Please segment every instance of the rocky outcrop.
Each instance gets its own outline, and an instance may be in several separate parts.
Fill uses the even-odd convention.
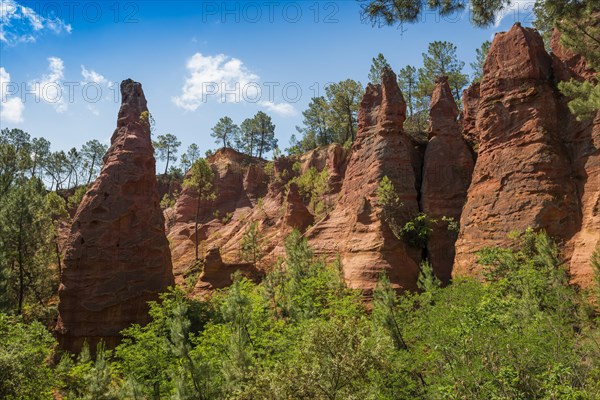
[[[561,98],[559,103],[560,115],[564,116],[559,121],[572,163],[572,177],[575,184],[577,196],[580,206],[580,213],[573,218],[579,223],[577,232],[567,243],[565,247],[565,254],[570,260],[569,266],[573,282],[583,287],[590,287],[594,281],[594,272],[590,263],[591,256],[596,248],[600,245],[600,111],[593,119],[585,121],[578,121],[568,110],[566,98]],[[596,79],[595,72],[587,66],[584,59],[561,45],[559,32],[555,30],[551,43],[555,84],[573,79],[580,81]]]
[[[299,229],[317,254],[331,260],[340,257],[347,284],[369,295],[383,272],[387,272],[395,288],[415,289],[421,259],[428,256],[437,275],[446,282],[453,275],[480,275],[482,267],[476,263],[476,251],[488,246],[509,245],[508,233],[532,227],[545,230],[560,242],[560,248],[569,260],[575,283],[591,282],[589,258],[599,238],[599,116],[592,122],[578,122],[568,112],[565,98],[557,91],[557,83],[568,78],[590,79],[589,70],[576,55],[558,47],[550,56],[537,32],[516,24],[510,31],[496,35],[486,62],[482,79],[463,93],[463,112],[457,122],[458,111],[445,79],[438,80],[431,102],[429,143],[419,146],[404,133],[405,104],[392,72],[384,71],[381,85],[369,85],[361,103],[357,136],[350,153],[338,144],[321,147],[299,156],[281,157],[270,163],[223,148],[208,160],[216,174],[217,201],[201,204],[199,237],[202,272],[192,291],[199,296],[208,296],[214,288],[229,285],[231,273],[239,269],[251,277],[259,277],[284,253],[283,242],[292,229]],[[396,238],[383,218],[377,195],[378,186],[384,175],[391,179],[403,204],[398,224],[403,224],[422,211],[438,221],[425,250],[411,247]],[[175,222],[169,233],[177,282],[186,285],[193,273],[195,240],[194,223],[196,205],[194,192],[184,188],[175,208]],[[329,189],[324,196],[327,206],[324,211],[316,211],[291,180],[312,168],[328,171]],[[250,266],[239,245],[253,223],[258,227],[261,239],[261,257]],[[441,217],[461,220],[458,240]]]
[[[442,219],[451,218],[458,223],[467,194],[474,166],[474,162],[470,149],[461,134],[461,130],[457,120],[459,111],[449,86],[447,77],[438,78],[431,98],[430,115],[430,139],[425,152],[423,172],[423,181],[421,189],[421,210],[430,217],[437,220],[428,242],[427,251],[428,258],[437,276],[444,282],[448,282],[451,277],[454,255],[454,245],[458,232],[452,230],[452,225]]]
[[[284,221],[286,225],[292,228],[297,229],[300,231],[304,231],[309,226],[313,224],[314,220],[313,216],[304,204],[300,195],[298,185],[292,182],[289,186],[288,193],[286,197],[286,212],[284,217]]]
[[[383,85],[370,85],[362,101],[357,137],[350,154],[338,144],[321,147],[301,156],[277,158],[270,167],[261,160],[246,157],[229,149],[221,150],[208,160],[215,172],[216,201],[210,204],[202,204],[199,237],[201,260],[204,264],[204,270],[194,288],[194,293],[200,296],[209,296],[211,288],[227,286],[232,272],[239,269],[250,274],[260,274],[284,254],[283,242],[292,229],[307,230],[304,234],[317,254],[332,259],[341,258],[346,280],[351,287],[363,289],[367,293],[374,288],[382,272],[387,272],[395,286],[410,289],[416,288],[421,249],[412,248],[395,238],[390,229],[382,219],[376,193],[381,179],[387,175],[395,186],[404,204],[403,212],[405,222],[418,213],[417,191],[420,160],[410,139],[401,129],[405,116],[405,103],[392,71],[383,74]],[[195,197],[192,191],[184,189],[176,205],[176,222],[169,235],[172,247],[177,282],[184,284],[194,263],[195,235],[194,231]],[[322,200],[328,204],[325,211],[315,215],[291,179],[311,169],[327,170],[329,187]],[[261,255],[249,270],[240,247],[243,237],[254,222],[260,233]],[[251,176],[261,177],[268,169],[268,182],[255,185],[248,182]],[[260,197],[251,193],[262,193]]]
[[[85,195],[76,213],[68,240],[59,293],[59,317],[56,329],[61,347],[66,350],[77,352],[86,340],[92,351],[99,340],[104,340],[110,348],[119,342],[119,332],[133,323],[145,323],[148,319],[148,301],[157,299],[157,295],[173,283],[171,260],[168,243],[164,231],[164,221],[160,206],[155,170],[155,162],[147,117],[148,110],[141,85],[131,80],[126,80],[121,83],[122,104],[119,113],[117,126],[100,175]]]
[[[529,227],[544,229],[553,237],[567,239],[577,231],[579,209],[576,188],[571,179],[571,167],[559,123],[560,112],[555,88],[552,82],[552,60],[545,50],[541,37],[533,30],[515,24],[508,32],[496,34],[484,67],[476,125],[479,138],[479,151],[471,185],[461,219],[461,230],[456,246],[456,260],[453,275],[479,275],[482,269],[476,262],[475,253],[483,247],[506,245],[508,232]]]
[[[348,151],[341,145],[336,142],[328,146],[315,149],[308,152],[300,157],[301,169],[301,173],[305,173],[309,168],[313,167],[320,171],[324,169],[328,170],[328,182],[331,193],[338,193],[341,188],[347,164]]]
[[[216,197],[214,201],[202,201],[199,208],[199,241],[202,253],[214,246],[206,242],[211,237],[216,236],[223,226],[233,219],[234,214],[238,214],[246,212],[252,208],[260,194],[265,192],[267,186],[263,170],[264,161],[242,154],[232,149],[226,148],[220,150],[207,159],[215,175],[214,189]],[[188,188],[183,188],[175,206],[175,222],[169,233],[173,258],[173,270],[178,283],[184,272],[195,263],[195,224],[197,204],[197,195],[195,190]]]
[[[594,70],[588,67],[582,56],[565,47],[561,43],[561,32],[555,29],[551,39],[551,44],[554,74],[555,82],[567,81],[573,78],[580,81],[586,80],[590,81],[596,79]]]
[[[414,167],[416,154],[410,139],[403,131],[402,126],[406,116],[406,105],[393,72],[387,69],[382,73],[382,85],[369,85],[361,102],[357,134],[335,208],[327,218],[318,222],[305,234],[316,253],[333,257],[340,256],[346,281],[350,287],[361,289],[368,294],[376,285],[381,273],[386,272],[395,287],[409,289],[416,287],[421,251],[410,247],[395,238],[387,224],[382,220],[381,207],[377,201],[377,190],[382,177],[387,176],[392,181],[404,205],[402,212],[405,222],[419,211]]]
[[[223,262],[218,248],[214,247],[207,250],[204,258],[202,271],[194,287],[193,293],[200,298],[208,298],[217,289],[225,288],[233,283],[232,275],[237,272],[250,279],[259,279],[262,273],[256,269],[251,263],[235,264],[227,264]]]
[[[320,171],[327,168],[330,186],[327,195],[331,203],[337,194],[345,167],[347,151],[337,144],[318,148],[302,156],[276,158],[270,166],[263,160],[241,154],[231,149],[221,149],[207,159],[215,174],[215,201],[200,204],[199,231],[199,253],[202,272],[192,288],[195,295],[208,298],[214,288],[225,287],[231,282],[230,275],[238,269],[250,277],[257,278],[283,254],[283,241],[292,229],[304,230],[314,222],[314,217],[308,209],[308,203],[299,195],[297,186],[289,180],[313,167]],[[189,286],[195,263],[195,233],[196,197],[193,190],[184,188],[176,204],[175,222],[169,233],[174,262],[174,274],[178,284]],[[260,256],[255,265],[250,265],[241,248],[243,237],[253,223],[256,223],[260,236]]]
[[[463,92],[462,97],[463,110],[460,119],[463,131],[463,135],[464,137],[473,149],[477,149],[479,145],[479,136],[476,129],[476,119],[480,101],[480,82],[474,82]]]

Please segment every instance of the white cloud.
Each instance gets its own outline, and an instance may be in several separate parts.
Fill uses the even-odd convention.
[[[0,114],[1,116],[0,120],[10,123],[18,124],[24,122],[23,115],[24,105],[20,98],[11,98],[2,102],[0,108]]]
[[[513,0],[505,6],[501,11],[497,13],[495,18],[494,27],[498,28],[504,20],[508,20],[511,24],[516,22],[520,22],[527,25],[533,23],[535,19],[535,14],[533,11],[534,2],[527,0]]]
[[[39,79],[29,83],[30,88],[36,93],[36,97],[54,106],[55,110],[59,113],[67,112],[68,106],[65,101],[65,97],[68,93],[63,86],[64,72],[64,64],[63,60],[57,57],[48,57],[49,67],[49,73],[44,75]]]
[[[14,0],[0,0],[0,41],[8,45],[15,45],[21,43],[28,43],[35,42],[37,37],[41,35],[44,31],[50,31],[56,34],[64,32],[71,33],[72,27],[59,18],[54,16],[44,16],[37,13],[34,9],[20,4]]]
[[[189,111],[194,111],[210,98],[222,102],[241,102],[249,98],[255,100],[258,92],[258,84],[259,76],[253,73],[246,68],[241,60],[221,54],[214,56],[205,56],[200,53],[195,53],[187,62],[186,67],[189,73],[182,88],[182,94],[171,99],[179,107]]]
[[[114,91],[114,83],[106,78],[101,74],[94,70],[90,70],[86,69],[84,65],[81,65],[81,74],[84,80],[80,83],[85,87],[87,85],[95,85],[98,91],[99,99],[103,99],[109,102],[111,98],[110,94],[112,89]],[[88,104],[86,108],[93,114],[96,116],[100,115],[100,112],[98,108],[92,104]],[[84,94],[85,92],[87,96],[87,89],[84,89]],[[95,103],[97,100],[92,101]],[[93,94],[93,91],[89,92]],[[84,95],[84,100],[86,99]]]
[[[272,112],[286,117],[293,116],[297,116],[297,111],[291,104],[287,103],[276,103],[269,101],[261,101],[259,104],[263,107]]]
[[[95,83],[101,85],[110,85],[111,83],[102,75],[93,70],[88,70],[84,67],[86,66],[81,65],[81,74],[84,80],[83,84],[90,83]]]
[[[6,71],[4,67],[0,67],[0,121],[4,123],[12,123],[16,124],[24,121],[23,117],[24,105],[21,99],[17,97],[12,97],[8,95],[6,86],[11,80],[10,74]]]

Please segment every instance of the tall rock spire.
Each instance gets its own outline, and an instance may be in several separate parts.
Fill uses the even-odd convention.
[[[430,113],[430,139],[424,156],[423,179],[421,190],[421,210],[430,217],[439,221],[435,225],[428,241],[428,258],[438,278],[445,282],[450,281],[454,257],[454,246],[458,232],[452,230],[452,225],[442,220],[443,217],[452,218],[458,223],[465,202],[474,166],[474,160],[471,152],[461,133],[461,129],[457,120],[459,112],[448,83],[448,77],[441,77],[436,80],[436,85],[431,98]]]
[[[149,115],[141,84],[130,80],[121,82],[122,103],[119,113],[117,127],[111,139],[111,145],[104,159],[104,164],[100,175],[85,195],[74,218],[68,241],[59,291],[59,319],[56,327],[61,347],[66,350],[77,352],[86,340],[92,350],[101,339],[110,347],[116,345],[120,339],[119,332],[133,323],[145,323],[148,319],[148,301],[157,299],[157,295],[173,283],[171,260],[168,242],[165,235],[163,214],[160,209],[155,170],[155,162],[150,134]]]
[[[395,287],[415,290],[422,250],[411,247],[395,237],[383,218],[377,196],[378,185],[385,175],[390,179],[404,205],[402,209],[403,223],[418,213],[416,166],[418,157],[409,137],[403,132],[403,123],[406,117],[406,104],[397,83],[396,75],[389,69],[383,69],[381,85],[368,85],[362,100],[358,117],[358,130],[335,209],[327,218],[317,223],[306,234],[311,245],[317,253],[333,256],[340,256],[346,281],[350,287],[360,289],[367,294],[376,286],[381,273],[387,273]]]
[[[571,178],[571,167],[559,124],[559,112],[555,88],[552,82],[552,59],[545,51],[543,40],[536,31],[515,24],[508,32],[496,34],[487,58],[481,83],[476,125],[479,142],[479,151],[471,185],[461,219],[461,228],[456,247],[456,258],[453,275],[479,275],[482,269],[476,262],[476,252],[484,247],[507,245],[509,232],[522,231],[529,227],[544,229],[553,237],[570,238],[576,230],[579,212],[575,186]]]

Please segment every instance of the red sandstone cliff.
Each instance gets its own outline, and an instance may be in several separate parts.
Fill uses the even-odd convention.
[[[348,160],[345,150],[338,144],[317,149],[302,156],[275,160],[270,178],[261,172],[266,165],[263,161],[243,156],[229,149],[220,150],[209,162],[216,173],[215,183],[217,200],[202,207],[200,238],[203,269],[194,290],[197,295],[207,295],[212,289],[229,285],[229,274],[238,268],[254,275],[270,266],[283,251],[283,241],[293,228],[308,230],[305,234],[317,254],[331,259],[341,256],[345,279],[349,286],[369,291],[376,285],[381,272],[387,272],[396,287],[415,289],[421,250],[409,247],[395,238],[386,223],[382,220],[376,194],[380,180],[386,175],[392,180],[404,204],[403,211],[407,220],[418,213],[417,192],[419,171],[414,170],[420,161],[409,137],[401,130],[405,116],[405,103],[392,71],[383,73],[383,85],[370,85],[362,101],[357,137]],[[170,232],[174,262],[174,271],[178,282],[184,283],[194,262],[194,193],[184,189],[176,205],[177,222]],[[322,215],[315,215],[307,208],[306,199],[301,199],[294,184],[288,185],[289,180],[299,173],[304,173],[311,167],[328,172],[329,189],[324,196],[329,208]],[[240,246],[244,234],[252,223],[256,223],[261,234],[262,257],[253,269],[242,256]],[[295,171],[293,166],[297,161],[301,167]],[[254,194],[247,191],[253,186]]]
[[[387,69],[382,74],[382,85],[368,85],[362,100],[359,115],[358,131],[335,208],[330,215],[307,232],[309,243],[317,253],[331,256],[340,255],[345,279],[350,287],[362,289],[367,293],[375,287],[381,273],[386,272],[395,286],[410,289],[415,289],[421,255],[420,249],[411,248],[395,238],[388,226],[382,219],[380,206],[377,201],[377,189],[382,178],[387,175],[394,185],[404,205],[403,210],[405,222],[419,212],[417,200],[417,180],[414,166],[419,164],[418,157],[409,137],[404,132],[402,127],[406,116],[406,105],[393,72]]]
[[[572,178],[575,184],[577,197],[580,207],[578,215],[573,216],[578,223],[576,234],[568,242],[564,252],[570,259],[570,270],[574,283],[588,288],[593,281],[594,275],[590,261],[591,255],[600,243],[600,110],[592,120],[584,121],[577,121],[574,115],[570,114],[566,104],[568,99],[561,97],[559,103],[559,112],[563,117],[559,119],[560,127],[572,161]],[[562,81],[567,81],[572,78],[580,81],[596,79],[594,71],[588,68],[583,58],[561,45],[559,32],[555,31],[552,40],[552,50],[554,77],[555,83]]]
[[[454,245],[458,232],[450,230],[447,223],[441,219],[444,217],[453,218],[456,222],[460,221],[462,209],[465,202],[474,166],[474,161],[472,153],[463,137],[457,119],[459,111],[449,86],[447,77],[438,78],[431,98],[430,115],[430,139],[425,152],[423,172],[423,182],[421,188],[421,210],[430,217],[437,220],[428,242],[427,251],[428,258],[437,276],[444,282],[448,282],[451,276],[454,259]]]
[[[149,126],[143,117],[148,110],[141,84],[127,79],[121,83],[122,102],[115,131],[100,175],[85,195],[77,211],[68,239],[59,293],[59,318],[56,329],[62,349],[78,352],[85,341],[94,349],[97,342],[103,339],[109,347],[118,343],[120,331],[133,323],[145,323],[148,319],[148,301],[157,299],[157,295],[173,283],[171,256],[164,230],[164,221],[160,206],[155,170],[155,164]]]
[[[445,80],[439,80],[432,98],[430,116],[430,139],[422,157],[402,128],[405,117],[404,101],[391,71],[384,71],[382,85],[369,85],[361,104],[357,138],[349,154],[339,144],[321,148],[300,156],[278,158],[271,167],[265,161],[242,155],[230,149],[221,150],[208,160],[216,174],[217,201],[202,205],[200,232],[202,270],[197,281],[193,271],[195,197],[192,191],[184,189],[176,205],[175,222],[169,233],[177,282],[192,287],[196,295],[208,295],[213,289],[229,285],[231,273],[238,269],[250,276],[259,277],[283,252],[283,240],[294,227],[302,231],[317,253],[330,259],[340,256],[347,285],[368,292],[374,287],[381,272],[386,271],[397,288],[415,289],[421,256],[428,256],[439,277],[448,281],[453,269],[453,275],[479,275],[481,267],[476,264],[476,252],[486,246],[506,245],[509,232],[530,227],[546,230],[559,241],[578,284],[591,281],[589,257],[599,238],[599,116],[593,122],[579,123],[568,112],[565,98],[556,90],[558,81],[571,78],[588,79],[593,76],[580,59],[554,43],[555,51],[551,57],[545,50],[541,38],[535,31],[516,24],[510,31],[496,35],[485,66],[482,81],[468,88],[463,95],[463,113],[457,122],[458,110]],[[460,220],[461,229],[458,242],[443,222],[437,224],[424,253],[396,239],[382,218],[376,195],[377,187],[384,175],[391,179],[403,202],[404,222],[422,211],[439,220],[444,216]],[[289,180],[311,168],[328,171],[327,212],[317,214]],[[240,242],[252,223],[257,224],[261,237],[261,258],[255,265],[242,257]]]
[[[461,220],[461,231],[456,247],[456,259],[453,275],[479,275],[482,268],[476,264],[475,253],[483,247],[505,245],[510,231],[528,228],[545,229],[553,238],[564,241],[569,241],[581,226],[580,185],[573,178],[573,166],[582,161],[580,156],[569,150],[573,132],[564,130],[564,121],[571,118],[564,106],[564,98],[557,92],[554,78],[553,60],[545,51],[542,39],[536,31],[515,24],[510,31],[496,35],[485,64],[477,108],[475,128],[479,143],[478,157]],[[597,196],[597,183],[590,183],[590,198]]]
[[[243,155],[231,149],[222,149],[207,160],[215,173],[215,184],[216,200],[202,204],[199,231],[200,266],[201,272],[196,282],[189,282],[195,279],[192,268],[195,262],[195,193],[189,189],[184,189],[176,204],[176,221],[169,233],[173,258],[174,274],[178,283],[187,286],[195,295],[207,296],[212,290],[230,285],[230,275],[238,269],[252,277],[258,277],[283,254],[283,240],[294,228],[303,231],[314,222],[315,217],[308,208],[308,202],[300,197],[295,184],[288,184],[291,179],[313,167],[320,171],[326,169],[328,173],[329,189],[324,200],[329,204],[335,201],[345,168],[346,152],[338,143],[319,148],[299,157],[285,157],[274,160],[270,168],[264,160]],[[254,222],[260,233],[260,256],[255,266],[245,258],[241,248],[243,236]],[[297,163],[300,167],[295,171],[293,165]]]

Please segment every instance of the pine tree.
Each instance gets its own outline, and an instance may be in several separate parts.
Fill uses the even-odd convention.
[[[201,207],[202,202],[207,201],[213,201],[216,196],[214,190],[214,173],[208,163],[205,159],[199,158],[192,166],[189,176],[184,180],[183,184],[184,188],[188,188],[193,189],[196,193],[196,199],[197,203],[196,207],[195,228],[195,257],[196,263],[199,259],[199,239],[198,230]]]
[[[376,324],[384,328],[394,342],[396,349],[401,350],[407,350],[408,348],[401,329],[402,322],[400,321],[397,309],[397,295],[394,289],[392,288],[391,283],[387,274],[382,274],[379,280],[376,288],[373,294],[373,310],[372,317]]]
[[[242,239],[241,246],[242,254],[242,258],[252,263],[255,268],[262,255],[262,235],[258,228],[258,221],[253,221],[248,227]]]
[[[108,146],[104,145],[97,140],[92,140],[87,142],[83,145],[80,153],[82,158],[83,163],[83,167],[88,170],[88,174],[86,185],[89,185],[91,181],[99,172],[102,165],[104,155],[108,149]]]
[[[305,152],[318,146],[327,145],[334,141],[334,131],[331,126],[331,108],[327,101],[324,97],[317,97],[312,99],[308,106],[307,110],[303,112],[303,120],[304,128],[300,129],[303,134],[302,147]]]
[[[228,349],[229,355],[228,359],[223,368],[225,379],[232,390],[234,388],[239,389],[240,385],[246,380],[250,372],[250,368],[253,362],[250,350],[253,344],[250,332],[250,326],[252,310],[251,300],[244,290],[244,280],[240,274],[236,273],[233,277],[233,282],[222,305],[220,310],[223,317],[229,327],[229,344]]]
[[[433,92],[436,78],[443,76],[448,76],[448,82],[453,93],[455,100],[458,101],[461,97],[461,92],[468,82],[468,76],[462,73],[465,63],[459,60],[456,53],[457,49],[455,45],[449,42],[443,41],[436,41],[429,44],[427,53],[423,53],[423,67],[418,70],[420,95],[428,98]]]
[[[407,104],[408,112],[408,117],[412,117],[414,113],[417,109],[417,100],[418,80],[417,69],[411,65],[407,65],[407,66],[399,71],[398,76],[398,84],[405,98]]]
[[[230,117],[226,116],[222,117],[212,129],[211,137],[215,138],[215,142],[218,143],[222,142],[224,148],[231,147],[232,141],[238,134],[239,127],[233,123],[233,121]]]
[[[44,306],[57,287],[57,274],[49,265],[52,255],[52,233],[54,229],[45,200],[45,190],[41,182],[34,178],[20,182],[5,195],[0,198],[0,269],[7,283],[7,291],[0,294],[4,303],[8,305],[8,309],[18,314],[22,314],[26,304]]]
[[[491,46],[491,41],[485,41],[480,48],[476,49],[476,58],[475,62],[471,63],[470,65],[473,70],[473,81],[477,82],[482,78],[484,65]]]
[[[164,174],[166,175],[168,171],[169,163],[177,161],[177,156],[178,150],[181,144],[177,137],[171,134],[164,135],[158,135],[157,141],[153,141],[153,145],[155,149],[156,157],[162,161],[166,161],[165,169]]]
[[[270,116],[260,110],[254,117],[254,126],[256,130],[257,140],[257,157],[261,159],[264,154],[274,149],[277,145],[277,140],[274,135],[275,133],[275,125],[273,124]]]
[[[377,57],[372,59],[372,63],[368,77],[370,82],[374,84],[381,84],[381,74],[384,68],[391,68],[389,64],[382,53],[379,53]]]
[[[332,84],[326,87],[326,93],[327,99],[331,108],[331,124],[334,128],[336,132],[336,142],[344,144],[347,142],[353,143],[357,127],[357,116],[360,103],[364,90],[360,82],[349,79],[347,80]]]

